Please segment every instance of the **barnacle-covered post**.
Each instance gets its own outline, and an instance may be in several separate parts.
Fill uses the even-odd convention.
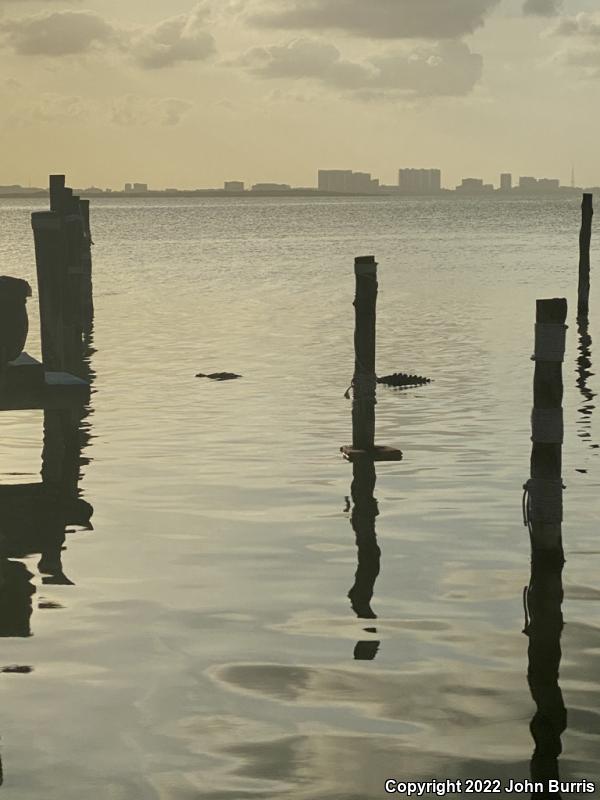
[[[562,407],[563,391],[562,364],[565,352],[567,303],[566,299],[537,300],[535,343],[534,404],[532,415],[532,444],[530,480],[525,484],[525,520],[529,528],[533,553],[540,551],[554,551],[559,558],[563,559],[562,538],[563,489],[562,476],[562,445],[564,436],[563,411]]]

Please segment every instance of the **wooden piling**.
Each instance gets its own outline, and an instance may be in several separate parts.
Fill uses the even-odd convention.
[[[42,358],[46,371],[63,371],[65,366],[65,342],[63,318],[64,312],[64,291],[66,260],[64,231],[59,212],[34,212],[31,217],[34,236],[40,318]]]
[[[92,265],[91,246],[93,245],[90,224],[90,204],[88,199],[80,199],[80,208],[83,225],[83,229],[81,291],[81,305],[82,319],[84,335],[87,336],[91,331],[94,313],[93,296]]]
[[[593,207],[593,194],[584,193],[582,203],[582,221],[580,233],[580,249],[579,272],[578,299],[578,310],[577,315],[579,319],[587,318],[589,311],[590,271],[590,249],[592,229]]]
[[[355,332],[354,336],[355,362],[353,385],[352,423],[353,429],[353,448],[359,450],[372,451],[374,447],[375,428],[376,380],[375,364],[376,352],[376,306],[378,290],[377,275],[377,264],[373,256],[355,258],[356,293],[354,302],[355,312]]]
[[[50,210],[59,213],[63,213],[64,209],[65,176],[66,175],[50,175],[49,180]]]
[[[341,448],[342,453],[350,461],[367,456],[377,461],[402,461],[402,452],[394,448],[375,445],[375,412],[377,379],[375,370],[376,352],[376,305],[378,292],[377,271],[377,264],[373,256],[356,257],[354,267],[356,287],[354,304],[355,310],[355,325],[354,340],[355,360],[354,375],[351,387],[353,392],[352,413],[352,445]]]
[[[537,300],[535,348],[534,405],[532,416],[532,444],[530,480],[525,485],[526,496],[524,505],[525,519],[530,531],[532,551],[549,550],[563,558],[562,539],[562,499],[563,493],[562,470],[563,414],[562,406],[563,392],[562,363],[564,358],[567,306],[566,299]]]

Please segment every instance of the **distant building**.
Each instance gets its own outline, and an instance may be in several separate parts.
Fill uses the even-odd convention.
[[[426,169],[404,168],[399,170],[398,184],[400,191],[409,194],[438,194],[441,190],[441,170],[437,169]]]
[[[269,183],[257,183],[252,186],[252,191],[260,192],[263,191],[287,191],[291,189],[291,186],[287,184]]]
[[[519,189],[522,190],[533,191],[537,190],[537,179],[533,177],[527,176],[521,176],[519,179]]]
[[[133,192],[142,193],[144,193],[148,191],[148,184],[144,183],[133,183],[133,187],[132,188]]]
[[[556,191],[560,189],[560,183],[559,179],[552,179],[544,178],[538,179],[528,176],[524,176],[519,178],[519,190],[527,192],[539,192]]]
[[[512,173],[503,173],[500,177],[500,190],[504,192],[510,192],[512,189]]]
[[[457,192],[470,193],[475,193],[484,191],[484,184],[482,179],[476,178],[464,178],[459,186],[455,187]]]
[[[224,190],[228,192],[243,192],[245,187],[244,182],[240,181],[226,181],[224,184]]]
[[[321,191],[338,193],[343,194],[365,194],[374,193],[379,190],[379,179],[373,179],[370,173],[354,172],[351,170],[318,170],[318,189]]]
[[[560,187],[560,183],[559,179],[552,179],[542,178],[538,180],[538,189],[542,191],[557,191]]]
[[[132,184],[130,183],[125,183],[124,188],[125,193],[129,193],[132,192]]]

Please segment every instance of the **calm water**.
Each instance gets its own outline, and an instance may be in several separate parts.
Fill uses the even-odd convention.
[[[0,673],[0,728],[4,781],[0,794],[10,800],[192,800],[374,800],[385,797],[384,779],[525,778],[534,746],[528,726],[536,710],[528,687],[522,592],[529,579],[529,540],[521,519],[521,487],[529,472],[535,297],[567,296],[570,325],[565,366],[565,551],[561,686],[569,716],[559,766],[562,780],[600,780],[600,607],[598,522],[600,429],[576,383],[577,331],[575,320],[579,217],[577,200],[245,200],[93,201],[96,380],[80,489],[94,509],[93,530],[69,533],[62,561],[72,585],[43,584],[36,555],[23,561],[30,573],[31,637],[2,637],[0,666],[28,666],[29,673]],[[379,260],[378,373],[413,372],[434,378],[431,386],[402,392],[379,388],[378,441],[404,450],[403,463],[377,465],[377,534],[382,559],[371,606],[378,619],[358,619],[347,598],[357,567],[357,545],[348,510],[352,467],[341,460],[338,447],[350,441],[350,403],[343,398],[353,367],[353,257],[369,253]],[[0,413],[0,483],[38,481],[42,442],[42,412]],[[45,204],[0,200],[0,272],[35,280],[30,211]],[[591,359],[600,336],[600,276],[592,286]],[[194,377],[197,372],[241,372],[243,380],[215,384]],[[39,356],[36,291],[28,351]],[[597,392],[600,379],[591,376],[588,389]]]

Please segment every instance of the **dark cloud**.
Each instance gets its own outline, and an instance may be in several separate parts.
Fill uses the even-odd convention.
[[[480,78],[482,70],[482,57],[473,53],[463,42],[443,42],[409,51],[379,55],[360,62],[345,60],[335,46],[325,42],[311,39],[297,39],[285,45],[253,48],[235,62],[260,78],[271,79],[281,78],[314,80],[327,87],[348,91],[366,99],[383,96],[411,97],[458,96],[468,94]]]
[[[107,43],[115,38],[115,29],[100,16],[90,11],[65,10],[47,13],[42,13],[23,18],[3,20],[0,24],[0,34],[9,45],[18,53],[24,55],[35,55],[58,56],[83,53],[99,45]]]
[[[560,12],[563,6],[563,0],[525,0],[523,7],[523,13],[526,15],[548,17],[557,16]]]
[[[200,3],[188,14],[179,15],[163,21],[153,27],[146,30],[134,39],[132,46],[132,52],[138,64],[147,69],[153,69],[167,67],[183,61],[202,61],[210,57],[216,51],[214,39],[204,28],[208,14],[207,3]]]
[[[483,24],[487,15],[501,0],[278,0],[265,10],[252,14],[250,18],[253,23],[260,26],[292,30],[296,29],[317,30],[331,29],[343,31],[358,36],[386,39],[430,38],[434,39],[457,38],[472,32]]]

